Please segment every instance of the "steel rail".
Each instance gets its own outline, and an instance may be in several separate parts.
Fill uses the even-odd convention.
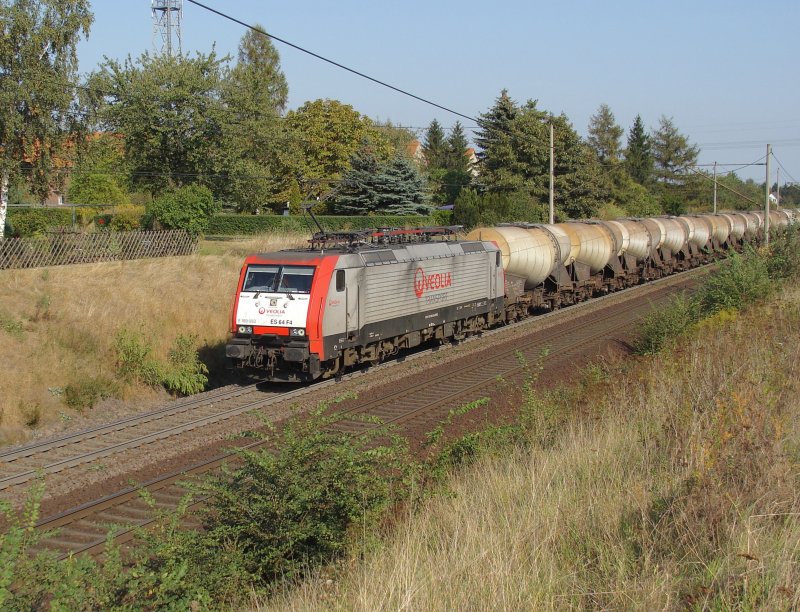
[[[186,491],[180,487],[180,482],[190,477],[206,473],[221,466],[235,457],[235,452],[228,452],[192,466],[177,470],[137,486],[132,486],[105,497],[40,521],[36,527],[40,530],[65,529],[66,538],[57,536],[49,541],[51,547],[66,549],[61,558],[74,554],[100,554],[107,543],[106,526],[114,521],[113,513],[102,518],[102,512],[118,509],[125,503],[138,504],[138,509],[127,509],[132,520],[115,532],[113,538],[116,543],[123,544],[134,537],[136,530],[150,525],[157,520],[140,498],[140,491],[147,489],[156,501],[159,495],[173,501],[179,499]],[[526,366],[516,360],[516,355],[520,349],[515,346],[506,351],[499,358],[504,360],[515,358],[515,362],[487,372],[485,364],[468,364],[455,371],[451,370],[428,382],[452,380],[456,374],[479,371],[485,374],[480,380],[417,403],[393,416],[384,412],[380,423],[349,421],[360,426],[360,431],[348,431],[360,435],[373,428],[399,424],[426,414],[431,414],[444,405],[451,406],[454,400],[475,393],[495,381],[499,377],[515,377],[525,372]],[[580,348],[631,324],[627,313],[645,308],[643,304],[633,302],[646,296],[638,292],[621,291],[576,305],[594,309],[608,298],[620,297],[626,305],[614,316],[620,323],[582,335],[577,342],[567,340],[567,336],[561,336],[561,345],[554,354],[564,357]],[[371,410],[385,408],[390,400],[402,398],[416,392],[410,388],[338,411],[335,417],[345,417],[356,414],[369,414]],[[659,285],[680,283],[686,280],[688,275],[694,276],[703,269],[695,269],[656,281]],[[272,443],[272,440],[261,440],[239,447],[243,449],[255,449]],[[496,333],[530,324],[531,318],[521,322],[487,333]],[[537,351],[549,342],[545,339],[522,350],[526,353]],[[594,328],[597,322],[588,320],[573,329]],[[562,313],[575,313],[578,309],[571,307],[544,316],[556,316]],[[190,510],[202,506],[204,499],[196,499],[189,506]],[[89,518],[101,516],[99,529]],[[346,418],[335,422],[334,427],[347,422]],[[651,288],[654,283],[638,287]],[[145,518],[133,518],[146,514]],[[86,542],[74,542],[85,538]]]

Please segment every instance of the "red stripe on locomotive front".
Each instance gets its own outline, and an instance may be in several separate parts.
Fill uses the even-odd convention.
[[[307,265],[316,267],[309,295],[309,307],[307,315],[306,330],[309,343],[309,352],[318,354],[321,360],[325,360],[322,336],[322,323],[325,305],[334,269],[339,257],[335,255],[327,255],[299,259],[295,257],[289,258],[281,258],[276,255],[268,257],[257,255],[247,256],[241,270],[231,320],[231,330],[234,334],[238,328],[236,322],[239,299],[245,279],[247,267],[252,264],[265,265]],[[275,328],[258,326],[253,330],[257,334],[272,333],[283,336],[289,336],[289,328],[279,327]]]
[[[312,280],[309,309],[307,319],[307,333],[309,340],[309,353],[318,354],[321,361],[328,359],[324,354],[324,349],[322,331],[322,324],[327,297],[335,267],[338,261],[338,255],[329,255],[321,258],[317,265],[317,269]]]

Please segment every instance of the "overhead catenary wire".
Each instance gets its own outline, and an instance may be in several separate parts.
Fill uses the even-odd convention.
[[[266,32],[232,16],[210,7],[196,0],[186,0],[188,2],[235,23],[306,54],[382,86],[414,99],[452,114],[474,122],[479,122],[476,118],[415,94],[409,91],[393,85],[359,71],[286,40]]]

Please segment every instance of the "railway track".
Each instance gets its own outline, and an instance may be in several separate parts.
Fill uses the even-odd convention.
[[[231,386],[181,399],[161,408],[67,435],[0,452],[0,490],[26,483],[41,474],[51,474],[73,467],[93,462],[112,455],[231,418],[252,410],[267,407],[277,402],[296,397],[307,391],[305,388],[286,392],[266,391],[254,384],[245,387]]]
[[[630,291],[621,292],[484,334],[513,336],[499,353],[495,347],[490,361],[479,358],[481,353],[492,348],[479,349],[477,358],[451,362],[442,374],[426,379],[423,389],[410,376],[378,399],[345,401],[336,412],[341,418],[333,427],[356,435],[376,426],[374,421],[406,430],[436,427],[451,409],[490,394],[500,380],[507,382],[524,378],[528,370],[526,364],[534,362],[545,347],[549,348],[548,363],[558,367],[586,348],[632,327],[639,316],[651,309],[651,304],[665,299],[683,285],[692,285],[704,271],[700,269],[666,278]],[[116,525],[115,541],[121,544],[131,539],[136,529],[154,522],[153,508],[139,493],[145,489],[157,509],[172,509],[187,492],[181,482],[214,471],[233,458],[231,453],[223,453],[209,460],[169,473],[141,485],[128,487],[104,498],[39,521],[37,528],[47,531],[57,529],[57,534],[44,540],[41,545],[63,556],[82,553],[97,554],[103,551],[110,525]],[[260,400],[261,403],[286,399],[290,392]],[[257,448],[267,443],[259,441],[247,444],[245,448]],[[243,411],[253,408],[243,404],[234,409]],[[194,500],[193,507],[202,504],[203,500]],[[517,340],[524,335],[526,339],[522,345]],[[569,320],[560,323],[566,314]]]

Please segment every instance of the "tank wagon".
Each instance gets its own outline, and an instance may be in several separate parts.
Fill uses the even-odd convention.
[[[226,354],[233,365],[272,381],[299,382],[334,376],[348,366],[379,361],[430,340],[449,341],[538,312],[554,309],[704,264],[763,239],[764,217],[759,211],[545,224],[506,224],[474,230],[463,239],[457,239],[458,227],[316,233],[309,248],[249,255],[243,263],[234,299]],[[770,221],[775,229],[795,222],[795,213],[771,212]]]

